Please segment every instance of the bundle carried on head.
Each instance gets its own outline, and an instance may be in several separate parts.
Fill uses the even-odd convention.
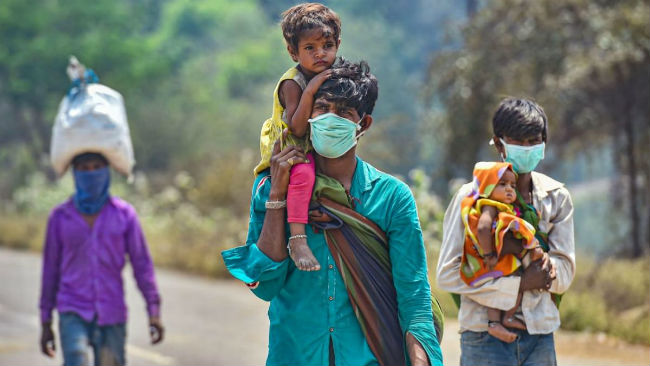
[[[135,162],[126,113],[122,96],[119,92],[98,83],[98,78],[91,69],[86,69],[75,57],[71,55],[67,71],[68,75],[73,83],[61,102],[57,113],[52,133],[50,156],[54,170],[60,177],[64,174],[70,165],[74,157],[82,153],[89,152],[99,153],[104,156],[115,170],[126,176],[130,176]]]

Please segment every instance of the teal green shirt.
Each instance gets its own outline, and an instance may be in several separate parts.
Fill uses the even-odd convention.
[[[289,257],[281,262],[273,261],[257,248],[256,244],[262,229],[265,213],[265,205],[271,186],[268,170],[258,175],[253,187],[247,244],[222,252],[226,266],[233,276],[247,283],[259,283],[252,290],[257,297],[270,302],[269,315],[270,325],[268,365],[329,365],[329,340],[332,339],[336,365],[374,365],[378,364],[365,339],[348,297],[343,280],[327,246],[323,232],[314,232],[311,226],[306,227],[308,244],[322,269],[314,272],[299,271]],[[434,327],[425,250],[414,198],[407,185],[358,159],[350,191],[351,196],[357,198],[355,210],[375,223],[387,234],[395,288],[397,293],[400,326],[404,333],[409,332],[422,344],[432,365],[442,365],[442,357]]]

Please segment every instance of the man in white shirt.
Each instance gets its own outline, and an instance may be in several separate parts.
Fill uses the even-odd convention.
[[[560,327],[559,311],[553,297],[568,290],[575,273],[575,255],[573,225],[573,206],[569,192],[562,184],[543,174],[533,171],[543,157],[547,134],[547,118],[542,108],[534,102],[524,99],[507,98],[501,102],[493,118],[493,143],[502,160],[512,163],[515,171],[518,175],[517,190],[523,200],[536,209],[539,219],[538,232],[547,233],[548,251],[542,260],[533,263],[523,271],[522,276],[510,276],[498,278],[476,287],[469,286],[463,282],[459,274],[464,240],[464,229],[460,212],[460,201],[471,192],[471,182],[462,186],[455,195],[446,211],[443,226],[443,240],[437,270],[438,285],[441,289],[460,295],[460,307],[458,316],[461,334],[461,366],[486,365],[556,365],[555,350],[552,333]],[[526,324],[527,330],[509,329],[518,335],[514,342],[506,343],[488,334],[487,308],[510,309],[514,307],[519,292],[523,292],[523,299],[516,316]],[[517,252],[518,240],[511,237],[504,243],[504,252]]]

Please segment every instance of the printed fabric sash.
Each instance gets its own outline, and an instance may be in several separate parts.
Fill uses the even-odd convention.
[[[523,219],[516,216],[512,205],[488,199],[507,169],[512,171],[511,163],[495,162],[480,162],[475,165],[473,173],[473,183],[472,192],[461,201],[461,215],[465,230],[465,238],[460,275],[464,282],[471,286],[478,286],[492,279],[513,274],[521,265],[521,261],[513,254],[501,255],[504,237],[507,232],[515,233],[515,237],[523,239],[523,249],[531,249],[538,245],[535,239],[535,228]],[[483,251],[478,240],[478,222],[481,215],[483,206],[491,206],[497,209],[498,215],[493,226],[494,244],[499,260],[494,268],[489,268],[483,260]]]
[[[469,216],[469,211],[472,204],[481,197],[481,191],[484,197],[486,192],[490,193],[493,188],[494,176],[498,177],[497,181],[503,173],[503,167],[498,164],[510,164],[508,163],[497,163],[492,166],[488,166],[489,163],[477,163],[474,173],[473,188],[473,192],[463,200],[461,212],[464,224],[467,225]],[[514,209],[519,217],[532,226],[534,230],[532,231],[540,246],[545,252],[549,252],[548,233],[539,230],[539,222],[540,220],[538,212],[532,205],[526,203],[521,194],[517,190],[517,205]],[[480,170],[493,170],[487,174],[492,175],[492,177],[485,179],[480,179],[477,175],[477,168]],[[552,298],[557,307],[560,305],[562,294],[551,293]],[[455,293],[450,293],[457,307],[460,308],[460,295]],[[467,240],[471,240],[471,237],[466,236],[466,240],[465,245],[468,245]],[[464,253],[463,263],[466,260]]]
[[[328,221],[309,222],[315,227],[324,231],[326,242],[340,272],[347,290],[349,298],[362,330],[371,349],[380,365],[405,365],[404,339],[398,318],[397,295],[393,282],[387,235],[375,223],[353,210],[353,202],[338,181],[322,175],[317,175],[313,196],[314,201],[309,209],[316,210],[328,217]],[[436,299],[432,295],[432,305],[435,327],[439,341],[442,337],[443,321],[442,311]]]

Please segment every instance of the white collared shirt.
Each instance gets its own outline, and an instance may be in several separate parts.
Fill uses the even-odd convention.
[[[460,268],[464,242],[464,228],[461,218],[461,200],[471,192],[471,182],[460,188],[450,203],[445,214],[443,225],[443,238],[437,270],[437,284],[443,290],[461,295],[461,304],[458,316],[461,333],[468,330],[478,332],[487,331],[488,320],[487,307],[508,310],[515,306],[521,277],[517,276],[509,276],[498,278],[476,287],[468,286],[460,277]],[[531,172],[533,187],[533,205],[538,211],[540,215],[539,229],[549,234],[549,257],[556,269],[557,275],[550,288],[550,292],[563,293],[568,289],[574,277],[575,269],[575,252],[573,222],[573,204],[569,193],[563,184],[541,173]],[[549,292],[540,290],[524,291],[520,310],[530,334],[548,334],[558,329],[560,325],[559,311],[553,301]]]

